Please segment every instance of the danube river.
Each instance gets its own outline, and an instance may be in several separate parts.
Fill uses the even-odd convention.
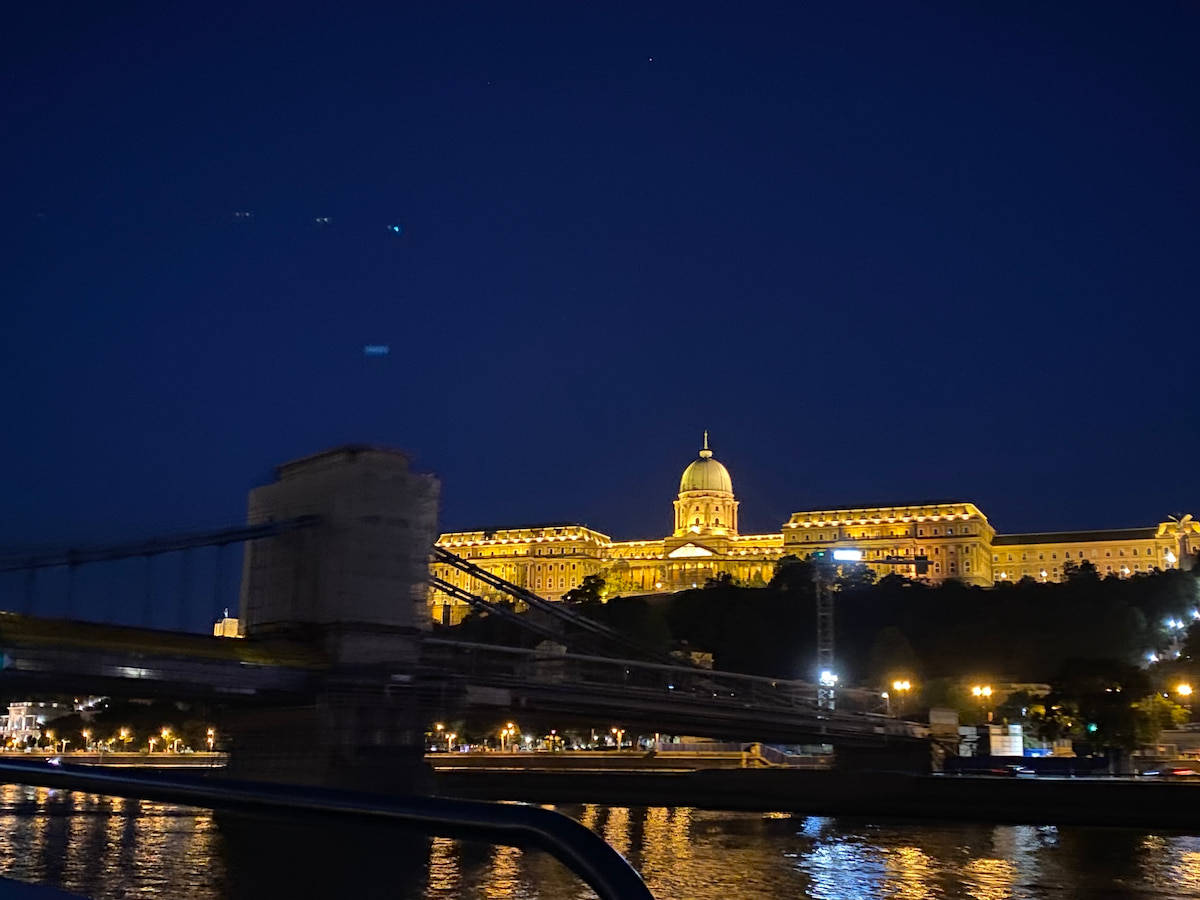
[[[1081,898],[1200,898],[1200,837],[1129,830],[966,824],[886,823],[778,814],[712,812],[685,808],[619,808],[574,805],[558,807],[600,833],[638,868],[658,900],[776,900],[804,897],[855,900],[870,898]],[[280,825],[270,820],[223,820],[202,809],[5,785],[0,788],[0,869],[6,878],[47,885],[92,898],[185,898],[189,900],[319,896],[318,891],[392,900],[457,900],[463,898],[558,900],[594,895],[548,855],[441,839],[351,834],[344,829]]]

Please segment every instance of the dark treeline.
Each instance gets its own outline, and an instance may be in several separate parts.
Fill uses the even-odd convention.
[[[869,573],[852,572],[834,582],[836,659],[844,684],[885,685],[898,673],[928,679],[981,675],[1012,682],[1051,682],[1075,660],[1112,660],[1133,664],[1183,634],[1166,626],[1168,619],[1190,624],[1196,604],[1196,582],[1191,574],[1175,570],[1127,578],[1102,578],[1087,564],[1062,583],[1043,583],[1028,579],[991,588],[973,587],[951,579],[935,587],[893,575],[874,583]],[[816,605],[811,563],[788,559],[766,589],[746,589],[725,581],[672,597],[665,615],[673,637],[713,653],[717,667],[779,677],[813,677]]]

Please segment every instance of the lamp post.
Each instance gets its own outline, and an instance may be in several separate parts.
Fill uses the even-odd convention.
[[[170,746],[169,742],[171,733],[169,728],[162,728],[161,735],[163,742],[163,752],[167,752]]]
[[[622,749],[623,736],[625,732],[625,729],[616,727],[611,727],[611,733],[615,735],[616,743],[616,747],[618,751]]]
[[[215,740],[215,730],[212,728],[207,728],[206,741],[209,752],[213,751]]]
[[[906,699],[908,694],[912,687],[911,681],[905,679],[899,679],[892,682],[892,689],[896,694],[898,699],[897,706],[897,714],[903,714]]]
[[[517,731],[517,727],[513,722],[509,722],[500,732],[501,744],[501,751],[503,752],[507,749],[506,745],[511,748],[511,740]]]
[[[122,727],[119,732],[119,737],[123,744],[126,751],[127,750],[129,742],[133,739],[128,728]]]
[[[88,728],[81,731],[81,734],[84,739],[85,746],[85,750],[89,751],[92,749],[91,736],[91,732]]]
[[[986,708],[989,700],[992,695],[992,689],[990,685],[977,685],[972,688],[972,694],[980,701],[981,713],[986,713],[988,723],[992,721],[992,712]]]

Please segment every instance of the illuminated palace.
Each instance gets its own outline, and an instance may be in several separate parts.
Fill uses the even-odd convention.
[[[668,537],[624,542],[578,524],[560,523],[441,534],[438,544],[507,580],[549,599],[558,599],[590,574],[604,576],[610,594],[669,592],[703,585],[706,580],[725,572],[748,586],[769,582],[778,559],[788,554],[802,557],[818,549],[861,549],[865,564],[888,557],[928,557],[928,581],[952,578],[980,586],[1029,577],[1042,581],[1060,581],[1066,564],[1090,561],[1102,575],[1126,576],[1175,566],[1200,540],[1200,527],[1190,516],[1144,528],[1040,534],[998,534],[975,504],[956,500],[890,506],[801,511],[792,514],[777,533],[745,535],[738,532],[738,504],[728,470],[714,457],[705,434],[704,447],[683,472],[674,509],[674,530]],[[453,625],[465,616],[470,606],[435,591],[429,596],[434,620]],[[434,563],[433,575],[488,598],[490,589],[448,565]],[[890,566],[878,571],[917,577],[914,566]]]

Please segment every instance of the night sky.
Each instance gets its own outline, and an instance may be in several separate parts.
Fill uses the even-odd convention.
[[[1199,512],[1196,306],[1200,228],[1200,4],[860,2],[619,4],[560,2],[545,4],[338,4],[44,3],[8,11],[0,37],[0,298],[1,546],[116,538],[238,521],[248,488],[269,480],[274,464],[346,441],[400,447],[442,478],[445,529],[574,520],[626,540],[667,534],[679,476],[707,430],[741,501],[741,531],[774,530],[796,509],[951,498],[974,501],[1002,532],[1151,525],[1174,511]]]

